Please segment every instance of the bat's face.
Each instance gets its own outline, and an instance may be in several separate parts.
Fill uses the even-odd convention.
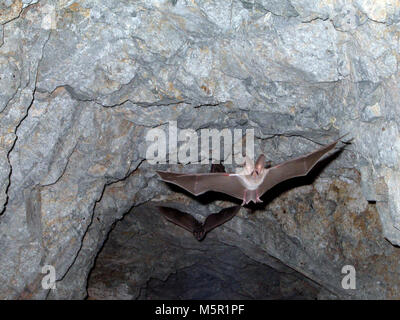
[[[260,155],[255,164],[250,158],[246,156],[245,161],[245,162],[242,169],[237,171],[237,173],[241,175],[250,176],[252,179],[257,181],[263,178],[264,174],[265,162],[265,157],[264,155]]]
[[[257,178],[262,172],[261,173],[262,169],[260,170],[254,169],[251,174],[251,175],[253,178]]]
[[[265,157],[263,154],[259,156],[255,164],[247,155],[242,169],[237,172],[239,174],[253,176],[251,177],[256,178],[263,175],[265,166]]]

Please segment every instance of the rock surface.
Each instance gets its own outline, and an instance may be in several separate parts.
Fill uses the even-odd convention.
[[[251,215],[245,210],[216,236],[219,246],[232,245],[251,259],[270,266],[272,257],[309,278],[339,298],[399,298],[400,193],[399,76],[398,67],[400,7],[398,1],[308,1],[300,0],[211,1],[156,0],[152,1],[3,1],[0,5],[0,248],[0,298],[85,298],[88,275],[113,223],[133,208],[150,201],[173,201],[179,204],[189,204],[204,215],[218,205],[206,197],[197,200],[161,183],[154,173],[155,169],[190,171],[209,170],[208,166],[152,165],[146,161],[146,135],[150,129],[158,128],[168,132],[169,121],[176,121],[180,129],[255,129],[255,155],[264,152],[273,164],[305,153],[346,133],[353,143],[314,172],[312,178],[282,185],[265,197],[265,205]],[[343,290],[341,268],[349,263],[357,269],[357,290]],[[56,290],[43,290],[43,265],[53,265],[56,271]],[[232,200],[225,197],[219,207]]]

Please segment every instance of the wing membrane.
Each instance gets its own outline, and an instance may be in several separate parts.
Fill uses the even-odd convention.
[[[292,178],[301,176],[305,176],[325,154],[334,148],[337,143],[340,139],[339,139],[315,151],[303,156],[284,162],[276,166],[269,168],[263,182],[259,188],[259,192],[260,196],[277,184],[285,180]]]
[[[204,193],[210,191],[225,193],[234,197],[242,200],[245,189],[241,182],[239,177],[235,174],[219,173],[190,174],[184,174],[160,171],[156,171],[164,181],[178,185],[196,196]]]

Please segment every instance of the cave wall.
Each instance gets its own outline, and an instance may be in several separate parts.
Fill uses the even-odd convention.
[[[269,256],[259,261],[252,259],[236,246],[221,242],[232,230],[232,223],[217,232],[210,232],[202,242],[198,242],[191,234],[164,220],[157,210],[158,202],[150,202],[135,208],[116,223],[96,260],[95,266],[90,273],[88,284],[88,299],[245,299],[315,299],[332,295],[329,291],[279,261]],[[196,209],[195,201],[189,201],[185,206],[181,203],[167,202],[169,206],[173,205],[181,210]],[[252,251],[260,251],[262,256],[266,256],[253,244]],[[196,217],[202,219],[202,214],[197,212]],[[222,237],[218,236],[221,232],[225,233]],[[247,247],[246,252],[251,251]]]
[[[302,154],[345,133],[353,140],[349,146],[311,178],[295,185],[286,185],[268,197],[265,208],[251,215],[242,210],[240,216],[230,223],[232,232],[221,231],[218,236],[221,242],[234,245],[257,261],[274,257],[342,297],[377,298],[399,298],[399,256],[400,243],[399,130],[398,24],[400,9],[397,1],[231,1],[61,1],[3,1],[0,5],[0,267],[0,298],[85,298],[88,274],[112,224],[133,208],[149,201],[191,202],[197,210],[214,209],[229,202],[203,204],[185,195],[180,195],[157,179],[155,169],[198,171],[199,165],[186,166],[152,165],[146,161],[146,133],[153,128],[168,130],[168,121],[177,121],[178,127],[198,130],[202,128],[254,128],[256,154],[263,152],[274,163]],[[345,264],[355,265],[358,276],[358,289],[350,292],[341,290],[341,267]],[[56,268],[57,290],[43,290],[41,267],[48,263]]]

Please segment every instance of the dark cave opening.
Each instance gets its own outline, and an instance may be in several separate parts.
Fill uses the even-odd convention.
[[[115,225],[97,259],[88,281],[88,299],[164,299],[168,300],[193,299],[317,299],[323,288],[300,273],[277,261],[273,267],[250,258],[237,247],[222,242],[218,237],[218,230],[209,233],[203,241],[199,242],[188,232],[166,221],[158,212],[153,203],[149,203],[135,208]]]

